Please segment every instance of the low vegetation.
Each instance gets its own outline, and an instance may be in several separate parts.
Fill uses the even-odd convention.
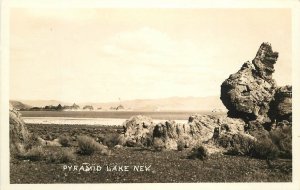
[[[100,142],[108,135],[106,142],[115,142],[117,135],[109,135],[114,133],[119,134],[115,129],[82,127],[84,130],[77,126],[59,128],[59,126],[37,125],[40,127],[32,126],[27,127],[32,132],[37,133],[42,136],[51,131],[53,135],[58,137],[62,135],[72,139],[69,147],[51,147],[47,146],[41,147],[34,146],[22,155],[11,158],[11,174],[10,172],[11,183],[91,183],[146,182],[263,182],[279,181],[284,182],[291,181],[292,173],[292,161],[288,159],[276,159],[272,161],[272,167],[269,167],[265,160],[253,158],[256,157],[272,159],[274,153],[266,151],[270,145],[270,141],[259,144],[242,137],[236,135],[230,145],[236,147],[238,155],[250,155],[251,151],[256,150],[259,154],[248,156],[215,155],[213,154],[208,155],[206,148],[200,144],[192,149],[183,147],[182,151],[160,151],[165,149],[164,144],[159,138],[154,141],[154,148],[144,149],[140,147],[127,147],[115,149],[109,149],[105,146],[95,141],[99,134],[104,134],[103,138]],[[115,172],[109,173],[104,171],[97,173],[88,173],[68,172],[62,170],[62,164],[68,163],[68,165],[79,165],[86,162],[91,163],[101,163],[101,165],[107,165],[113,163],[123,165],[151,165],[151,171],[143,174],[136,172],[125,173]],[[80,150],[91,150],[95,150],[88,156],[81,156],[74,153]],[[184,140],[181,145],[179,141],[179,146],[184,147]],[[85,136],[79,136],[79,134],[84,132]],[[79,147],[79,140],[83,144]],[[111,156],[98,156],[100,155],[113,155]],[[94,131],[98,131],[96,135]],[[271,143],[276,144],[275,141]]]
[[[116,133],[112,133],[105,135],[102,142],[103,144],[104,145],[110,148],[112,148],[119,144],[121,140],[120,137],[120,135]]]
[[[154,150],[158,151],[162,151],[166,149],[165,144],[161,138],[154,138],[153,145]]]
[[[284,125],[270,131],[270,138],[274,144],[278,147],[279,155],[279,157],[283,158],[287,158],[291,159],[292,157],[292,129],[290,126],[286,126]]]
[[[37,147],[33,147],[27,150],[24,149],[24,150],[18,152],[17,157],[21,159],[26,160],[36,161],[43,160],[45,157],[45,153],[42,147],[38,146]]]
[[[30,149],[20,152],[17,156],[17,158],[22,160],[39,161],[46,161],[52,163],[66,163],[70,162],[75,159],[75,156],[72,150],[67,149],[63,149],[60,147],[47,147],[37,146]]]
[[[269,160],[273,160],[277,158],[279,153],[279,151],[276,145],[274,145],[272,141],[269,139],[264,139],[255,142],[253,148],[250,153],[250,156],[257,158]]]
[[[231,155],[236,155],[249,156],[251,155],[254,148],[255,142],[255,140],[247,136],[241,135],[237,134],[239,135],[234,135],[231,140],[229,144],[230,147],[227,153]]]
[[[208,157],[208,152],[207,150],[203,145],[199,144],[200,145],[196,145],[192,150],[191,154],[189,155],[188,156],[189,159],[199,159],[203,161],[207,159]]]
[[[75,155],[73,151],[74,150],[63,149],[59,149],[54,151],[53,150],[48,152],[47,157],[47,161],[51,163],[67,163],[71,162],[76,159]]]
[[[78,153],[84,155],[90,155],[94,153],[96,151],[103,151],[104,153],[105,146],[97,142],[92,138],[87,136],[79,136],[77,139],[78,145],[78,149],[79,147]]]
[[[70,142],[71,140],[69,139],[71,138],[65,135],[61,135],[61,137],[60,135],[58,139],[60,144],[64,147],[69,147],[70,146]]]

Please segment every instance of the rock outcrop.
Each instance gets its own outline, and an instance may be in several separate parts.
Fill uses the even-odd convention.
[[[31,136],[24,123],[19,112],[14,109],[12,105],[10,105],[9,112],[9,129],[10,145],[10,149],[12,153],[18,152],[23,150],[23,149],[27,148],[26,145],[30,142]]]
[[[202,115],[196,114],[189,117],[187,123],[177,123],[174,121],[167,121],[155,124],[151,118],[144,116],[134,116],[125,122],[123,126],[124,130],[124,135],[122,141],[121,139],[123,145],[132,146],[158,146],[162,149],[171,150],[178,150],[180,145],[183,148],[187,148],[192,147],[198,143],[211,141],[212,140],[217,139],[225,135],[230,136],[237,134],[244,133],[244,128],[245,122],[242,120],[219,115]]]
[[[276,90],[274,97],[274,100],[270,103],[270,107],[269,116],[274,122],[276,120],[277,122],[285,120],[292,122],[292,86],[286,85],[288,86],[280,87]]]
[[[124,144],[128,146],[145,145],[151,143],[154,126],[153,120],[150,117],[139,115],[132,117],[124,122],[123,127],[124,131],[124,135],[122,139],[122,144]]]
[[[252,120],[268,120],[268,112],[270,108],[269,105],[273,98],[276,90],[276,83],[272,78],[272,74],[274,71],[274,65],[278,57],[278,53],[273,51],[271,45],[267,43],[263,43],[260,47],[255,57],[252,62],[248,62],[244,63],[242,67],[237,73],[230,75],[230,77],[223,82],[221,86],[221,99],[223,103],[229,111],[228,112],[229,117],[241,118],[247,121]]]
[[[240,133],[244,133],[244,127],[245,123],[240,119],[236,119],[230,118],[224,116],[202,115],[196,114],[189,117],[188,123],[184,124],[173,122],[175,121],[165,121],[167,122],[157,124],[154,129],[153,133],[154,143],[156,138],[160,138],[164,144],[165,149],[177,150],[180,145],[186,148],[192,147],[198,143],[205,142],[215,139],[219,138],[221,134],[232,135]]]
[[[223,82],[221,86],[221,100],[228,110],[228,117],[242,118],[246,124],[244,128],[246,132],[259,141],[264,141],[268,139],[277,145],[280,150],[290,155],[291,147],[291,135],[288,134],[292,125],[292,86],[277,87],[275,80],[271,78],[274,71],[274,65],[278,57],[278,53],[273,51],[270,44],[264,42],[260,47],[255,57],[250,64],[250,62],[244,63],[241,69],[237,73],[230,75],[230,77]],[[279,130],[283,124],[286,126],[284,130]]]
[[[284,121],[287,126],[291,126],[292,114],[292,86],[287,86],[278,88],[275,81],[272,77],[274,70],[274,65],[278,57],[278,53],[273,51],[271,45],[267,43],[263,43],[260,47],[254,59],[250,62],[246,62],[237,73],[231,75],[221,84],[221,99],[226,108],[229,110],[227,116],[219,115],[202,115],[196,114],[189,117],[187,123],[177,123],[174,121],[167,121],[155,124],[150,117],[140,116],[135,116],[128,120],[124,124],[124,144],[131,145],[143,145],[147,142],[156,149],[179,150],[201,144],[207,148],[209,153],[226,151],[233,147],[238,147],[243,146],[247,142],[251,143],[263,139],[270,138],[270,131],[277,129],[280,124],[274,121]]]

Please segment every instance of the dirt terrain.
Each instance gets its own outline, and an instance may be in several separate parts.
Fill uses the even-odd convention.
[[[187,158],[191,150],[185,149],[182,151],[156,151],[152,149],[137,147],[132,147],[110,148],[110,155],[102,155],[96,151],[92,156],[76,154],[76,136],[84,134],[95,139],[102,138],[107,135],[118,134],[122,131],[120,127],[94,126],[95,127],[80,126],[52,125],[28,125],[28,130],[41,137],[50,139],[54,139],[62,135],[70,136],[72,140],[70,147],[45,147],[51,149],[66,149],[75,153],[75,159],[68,163],[50,163],[43,160],[37,161],[33,161],[11,158],[10,167],[10,177],[11,183],[155,183],[159,182],[163,183],[174,182],[275,182],[290,182],[292,179],[292,160],[278,159],[271,162],[271,166],[264,160],[256,159],[248,157],[224,155],[219,154],[210,156],[208,159],[203,161],[198,159],[193,160]],[[74,166],[82,167],[87,164],[93,165],[102,167],[101,171],[94,171],[74,170]],[[70,171],[66,166],[73,167]],[[116,171],[112,168],[117,165]],[[126,166],[128,171],[125,171]]]

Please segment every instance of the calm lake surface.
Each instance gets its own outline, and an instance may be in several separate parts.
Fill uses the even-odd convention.
[[[174,111],[170,112],[164,111],[157,112],[139,111],[21,111],[22,116],[25,117],[60,117],[81,118],[113,118],[128,119],[132,116],[137,115],[143,115],[151,117],[152,119],[173,120],[186,120],[190,117],[189,116],[196,113],[201,114],[219,115],[223,115],[227,113],[223,112],[219,112],[203,111]]]

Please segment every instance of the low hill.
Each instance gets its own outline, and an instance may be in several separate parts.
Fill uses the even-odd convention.
[[[10,103],[13,107],[14,108],[17,110],[26,109],[28,109],[32,107],[32,106],[25,104],[19,101],[12,100],[8,102],[10,102]]]
[[[226,111],[226,109],[222,103],[219,97],[215,96],[208,97],[175,97],[159,99],[144,99],[128,100],[116,102],[100,103],[85,103],[91,105],[96,108],[100,107],[105,110],[111,107],[116,107],[122,105],[126,111],[127,110],[152,111],[182,111],[203,110],[207,111],[207,110],[211,111],[215,110],[222,111]]]
[[[56,100],[20,100],[20,102],[22,102],[24,104],[30,105],[32,107],[43,107],[53,105],[51,106],[56,106],[60,104],[63,105],[72,105],[72,103],[69,103]]]
[[[87,105],[89,105],[95,109],[93,110],[112,110],[112,108],[116,108],[121,106],[124,108],[121,110],[145,111],[192,111],[196,110],[211,111],[217,112],[226,111],[226,109],[222,103],[219,97],[215,96],[208,97],[174,97],[158,99],[142,99],[128,100],[112,102],[105,102],[101,103],[91,102],[77,103],[82,108]],[[19,102],[28,106],[28,105],[32,107],[44,107],[48,105],[53,105],[55,106],[59,104],[64,105],[72,105],[72,104],[60,101],[54,100],[26,100]]]

